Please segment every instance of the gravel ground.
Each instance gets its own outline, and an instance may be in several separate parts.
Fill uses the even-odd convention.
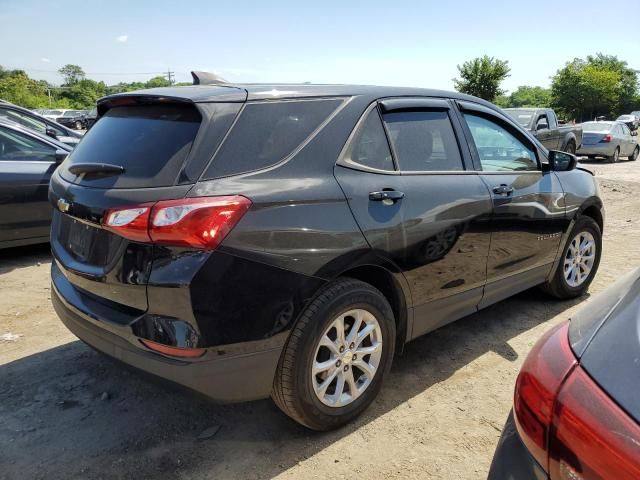
[[[510,409],[515,377],[529,349],[545,330],[569,317],[575,309],[589,302],[588,296],[569,302],[553,301],[532,289],[408,344],[405,354],[396,360],[379,398],[357,422],[336,432],[321,434],[309,432],[283,416],[269,400],[220,407],[194,395],[155,383],[112,362],[77,341],[59,322],[50,306],[48,246],[0,250],[0,479],[46,478],[51,479],[148,478],[209,479],[391,478],[470,479],[485,478],[501,429]],[[590,292],[599,292],[622,273],[640,265],[640,163],[584,164],[596,173],[607,205],[603,260]]]

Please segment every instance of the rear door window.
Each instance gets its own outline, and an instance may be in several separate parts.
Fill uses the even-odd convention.
[[[205,179],[227,176],[262,169],[276,164],[285,159],[304,143],[343,102],[343,99],[323,99],[319,100],[279,101],[248,103],[204,175]]]
[[[185,162],[200,127],[201,117],[196,108],[190,105],[147,105],[115,107],[109,110],[101,118],[86,134],[70,156],[67,165],[82,163],[101,163],[118,165],[124,167],[124,172],[117,176],[101,178],[77,178],[65,169],[61,174],[65,179],[89,186],[105,188],[136,188],[170,186],[175,184],[179,173]]]
[[[460,171],[464,169],[457,141],[447,111],[405,111],[385,114],[383,118],[387,128],[400,170],[405,171]]]

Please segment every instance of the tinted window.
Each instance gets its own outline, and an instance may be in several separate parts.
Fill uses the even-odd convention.
[[[400,112],[385,114],[384,119],[388,129],[400,169],[404,171],[453,171],[464,170],[457,142],[447,112],[441,111],[414,111],[412,112]]]
[[[251,103],[246,105],[225,141],[205,174],[205,178],[212,178],[237,174],[268,167],[279,162],[288,156],[310,136],[341,104],[343,100],[333,99],[330,100],[294,101]]]
[[[359,126],[343,157],[343,161],[354,163],[375,169],[386,170],[394,170],[394,165],[384,129],[377,110],[375,108],[370,111],[365,119]]]
[[[482,170],[487,171],[528,171],[539,170],[534,149],[521,141],[500,125],[488,119],[473,114],[465,113],[464,117],[469,127],[480,159]]]
[[[56,149],[51,146],[25,135],[6,128],[0,128],[0,161],[45,161],[54,162]]]
[[[172,105],[148,105],[112,108],[89,130],[69,157],[68,164],[81,163],[102,163],[120,165],[125,168],[125,172],[117,177],[110,177],[99,179],[84,179],[80,182],[98,186],[124,188],[174,185],[198,131],[201,118],[195,107]],[[65,170],[62,174],[65,178],[73,180],[75,176]]]

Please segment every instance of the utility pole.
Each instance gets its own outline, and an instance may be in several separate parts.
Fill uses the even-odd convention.
[[[173,80],[174,74],[174,72],[169,69],[167,72],[167,78],[171,86],[174,82]]]

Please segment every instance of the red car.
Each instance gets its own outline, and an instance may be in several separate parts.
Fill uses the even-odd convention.
[[[608,479],[623,480],[640,478],[640,268],[625,277],[599,295],[569,321],[562,323],[543,336],[533,348],[524,363],[516,383],[513,408],[499,442],[489,474],[489,479],[554,479],[579,480]]]

